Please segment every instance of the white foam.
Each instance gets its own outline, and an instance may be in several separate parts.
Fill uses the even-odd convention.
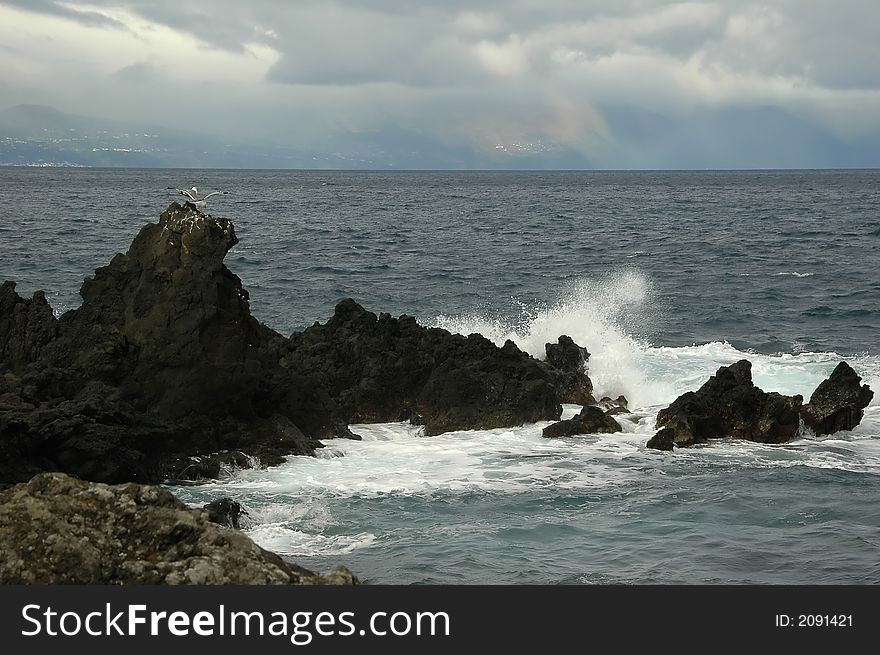
[[[500,321],[480,316],[439,316],[434,325],[462,334],[479,333],[501,346],[509,338],[524,351],[539,359],[545,359],[545,343],[556,341],[560,335],[566,334],[591,352],[588,367],[598,397],[624,394],[631,401],[642,404],[657,403],[664,393],[655,391],[639,366],[638,355],[648,345],[628,333],[624,326],[631,322],[633,314],[644,310],[651,288],[648,278],[638,270],[628,270],[593,280],[581,280],[570,285],[560,301],[550,306],[531,310],[524,308],[518,325],[510,326]]]
[[[271,523],[257,526],[247,532],[248,536],[263,548],[281,555],[292,556],[314,556],[318,555],[329,556],[349,554],[355,550],[369,547],[377,541],[373,533],[361,533],[354,535],[327,535],[299,530],[282,524]]]
[[[696,389],[720,367],[745,358],[752,362],[754,383],[768,391],[808,396],[841,360],[847,360],[873,389],[880,391],[880,355],[847,357],[832,353],[799,352],[795,354],[763,355],[739,350],[724,341],[684,347],[655,347],[629,333],[633,319],[644,320],[651,318],[650,309],[651,284],[644,274],[636,270],[628,270],[595,280],[582,280],[571,285],[559,301],[551,306],[533,310],[524,306],[518,323],[512,326],[484,316],[437,317],[435,325],[461,334],[480,333],[499,345],[509,338],[525,351],[540,359],[545,358],[544,345],[565,333],[591,352],[588,369],[597,397],[625,395],[633,408],[646,407],[669,403],[683,392]],[[813,274],[794,271],[775,274],[805,277]],[[879,392],[872,402],[880,402]]]
[[[546,439],[540,435],[547,422],[505,429],[454,432],[425,438],[423,428],[402,423],[351,426],[363,441],[333,440],[315,457],[291,457],[287,463],[269,469],[236,471],[226,480],[176,490],[183,497],[198,505],[223,495],[233,496],[251,513],[244,523],[249,535],[262,546],[289,556],[341,555],[382,542],[350,517],[351,506],[387,498],[425,500],[482,495],[530,494],[543,489],[555,494],[586,493],[602,488],[632,489],[650,476],[708,466],[755,468],[803,467],[880,474],[880,354],[843,357],[835,353],[798,352],[794,354],[766,355],[740,351],[726,341],[681,347],[654,347],[628,334],[623,326],[643,306],[651,288],[644,276],[629,271],[596,283],[574,285],[564,301],[537,311],[523,310],[523,320],[513,328],[482,317],[441,318],[438,324],[461,333],[480,332],[499,344],[509,337],[534,356],[543,356],[544,344],[565,333],[592,352],[589,372],[598,395],[627,395],[633,413],[617,416],[622,433]],[[780,446],[726,440],[714,441],[708,446],[663,453],[646,450],[646,442],[654,432],[657,412],[682,393],[699,388],[718,368],[744,358],[751,360],[754,382],[764,390],[808,396],[843,358],[878,392],[857,429],[823,438],[808,437]],[[578,405],[564,405],[563,419],[579,411]],[[346,511],[345,522],[333,514]]]

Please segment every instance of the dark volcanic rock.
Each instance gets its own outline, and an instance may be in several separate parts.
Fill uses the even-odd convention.
[[[19,369],[38,358],[43,347],[57,336],[58,324],[42,290],[35,292],[31,300],[21,298],[15,291],[15,283],[11,281],[0,283],[0,362],[4,362],[11,369]]]
[[[521,351],[509,340],[501,349],[479,334],[466,336],[452,334],[444,329],[420,327],[412,317],[393,318],[387,314],[377,315],[366,310],[350,298],[338,303],[334,314],[325,325],[317,324],[290,337],[290,351],[282,363],[291,370],[314,373],[335,401],[345,422],[379,422],[411,419],[424,424],[428,435],[454,430],[505,427],[558,417],[561,411],[556,386],[556,373]]]
[[[557,384],[559,396],[559,402],[583,405],[591,405],[596,402],[592,395],[593,385],[587,374],[587,363],[590,355],[586,348],[579,346],[568,335],[561,335],[555,343],[545,343],[546,363],[560,374]]]
[[[608,415],[615,415],[629,413],[627,397],[620,395],[616,399],[612,399],[609,397],[604,397],[599,401],[598,406],[602,408]]]
[[[0,584],[356,584],[358,578],[340,566],[325,577],[284,561],[276,555],[262,549],[241,533],[210,523],[206,512],[188,508],[163,488],[133,484],[111,486],[81,481],[59,473],[38,475],[30,481],[0,492]]]
[[[208,520],[216,524],[236,529],[241,529],[240,520],[242,516],[247,516],[248,514],[237,501],[227,497],[216,500],[204,505],[203,510],[207,511]]]
[[[19,298],[10,283],[0,287],[0,353],[0,481],[22,481],[41,470],[66,472],[88,479],[108,482],[160,480],[167,460],[238,448],[270,465],[288,454],[312,454],[321,437],[334,437],[339,420],[332,401],[309,373],[287,370],[278,363],[288,340],[253,319],[241,281],[222,264],[226,252],[238,241],[230,221],[206,215],[191,207],[172,203],[156,223],[143,227],[126,254],[118,254],[81,286],[82,306],[55,320],[42,294],[29,301]]]
[[[621,432],[622,428],[615,419],[600,408],[595,406],[585,406],[577,415],[572,418],[552,424],[543,429],[542,436],[547,438],[572,436],[574,435]]]
[[[375,316],[351,300],[341,302],[330,320],[287,339],[253,319],[241,280],[222,264],[227,251],[238,242],[230,221],[203,214],[192,205],[171,204],[156,223],[142,227],[126,254],[119,254],[81,285],[82,306],[55,319],[41,292],[28,301],[17,295],[11,282],[0,289],[0,483],[25,481],[40,471],[60,471],[95,481],[112,482],[210,478],[239,463],[208,454],[240,452],[239,459],[277,465],[287,454],[313,454],[323,438],[358,438],[346,425],[352,422],[411,420],[424,423],[428,435],[458,429],[505,427],[559,417],[561,396],[588,395],[591,387],[582,366],[588,353],[564,337],[547,351],[553,365],[533,359],[510,342],[499,348],[478,334],[466,337],[419,326],[412,317]]]
[[[251,457],[240,451],[233,450],[171,459],[167,458],[163,461],[162,478],[171,482],[192,481],[207,479],[216,479],[225,474],[229,474],[238,469],[251,468],[253,463]],[[270,464],[277,464],[277,461]]]
[[[56,385],[66,386],[70,381],[63,371],[43,369],[19,378],[8,373],[0,379],[0,481],[21,482],[42,471],[62,470],[74,473],[80,477],[111,482],[146,481],[158,478],[158,460],[163,448],[171,449],[177,433],[170,426],[154,416],[136,410],[129,404],[119,400],[117,390],[100,382],[82,382],[81,388],[70,395],[52,395],[51,390]]]
[[[729,437],[765,443],[782,443],[797,437],[800,422],[799,413],[802,403],[802,396],[786,396],[776,393],[766,393],[753,384],[751,374],[751,363],[745,359],[720,369],[698,391],[685,393],[657,415],[656,428],[667,428],[649,441],[649,447],[667,449],[671,441],[676,447],[703,443],[713,438]]]
[[[845,362],[840,362],[829,377],[820,384],[811,396],[809,403],[800,408],[804,424],[817,435],[825,435],[844,430],[851,430],[859,424],[864,414],[864,410],[873,398],[873,391],[866,385],[860,385],[861,377]]]
[[[664,427],[657,432],[646,444],[648,448],[667,451],[671,451],[674,449],[676,432],[672,427]]]

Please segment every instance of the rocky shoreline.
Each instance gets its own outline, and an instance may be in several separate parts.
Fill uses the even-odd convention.
[[[59,473],[44,473],[0,493],[0,542],[4,551],[0,561],[0,584],[234,584],[249,585],[290,584],[353,585],[359,581],[346,567],[337,567],[324,576],[284,561],[280,557],[261,548],[237,530],[219,526],[212,519],[211,510],[192,510],[163,488],[132,483],[112,486],[87,482]]]
[[[22,482],[43,471],[60,471],[88,480],[111,483],[209,478],[228,464],[278,464],[287,455],[310,455],[328,438],[357,438],[347,427],[350,422],[410,420],[423,425],[428,435],[450,430],[500,427],[559,418],[562,402],[591,400],[592,387],[583,367],[587,352],[566,338],[548,346],[548,362],[535,360],[510,341],[500,348],[478,334],[464,336],[418,325],[413,317],[372,314],[350,299],[340,302],[329,320],[286,338],[257,321],[250,313],[247,292],[222,259],[238,240],[231,222],[174,202],[157,222],[143,227],[126,254],[119,254],[81,285],[82,305],[56,319],[41,291],[28,300],[17,295],[13,281],[0,285],[0,483]]]
[[[589,352],[565,335],[546,345],[546,360],[535,359],[508,340],[501,348],[477,333],[465,336],[419,325],[413,317],[371,313],[350,298],[338,303],[330,320],[285,337],[254,319],[242,281],[222,263],[227,252],[238,242],[232,222],[202,213],[192,205],[171,204],[157,222],[142,227],[125,254],[119,254],[81,285],[82,306],[56,318],[42,291],[22,299],[12,281],[0,284],[0,489],[0,511],[5,512],[0,544],[14,554],[0,562],[0,582],[43,582],[356,583],[350,572],[325,578],[283,562],[235,532],[221,534],[202,514],[228,516],[233,507],[191,511],[159,488],[140,485],[218,477],[228,469],[281,463],[288,455],[312,455],[329,438],[358,439],[348,424],[407,420],[423,426],[426,435],[553,421],[542,433],[548,438],[622,431],[614,415],[628,413],[626,398],[595,400],[588,373]],[[805,433],[826,434],[855,427],[874,394],[848,365],[842,362],[804,405],[802,397],[767,393],[754,386],[748,360],[720,368],[699,390],[684,394],[659,413],[649,449],[670,450],[726,437],[779,444]],[[47,535],[68,535],[76,543],[93,544],[74,553],[59,536],[52,547],[38,544],[21,518],[38,516]],[[240,578],[223,577],[233,551],[247,563]],[[562,402],[584,406],[576,417],[561,422]],[[162,544],[149,539],[176,524]],[[129,514],[151,531],[141,534],[128,520]],[[153,551],[167,554],[170,559],[150,560]],[[64,516],[66,501],[80,513]],[[231,552],[216,556],[211,543]]]

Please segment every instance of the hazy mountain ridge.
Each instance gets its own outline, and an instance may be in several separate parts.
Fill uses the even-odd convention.
[[[602,112],[608,126],[608,141],[595,152],[586,152],[534,135],[525,135],[516,143],[479,146],[462,142],[447,142],[439,137],[398,128],[370,131],[337,131],[310,149],[300,149],[280,142],[234,139],[161,126],[131,124],[107,119],[70,114],[42,105],[18,105],[0,112],[0,165],[128,167],[354,169],[596,169],[872,168],[880,166],[880,136],[847,142],[814,123],[774,107],[741,107],[698,112],[684,117],[663,116],[646,109],[629,107],[605,107]]]

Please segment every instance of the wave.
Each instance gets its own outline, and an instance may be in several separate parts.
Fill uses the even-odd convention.
[[[356,550],[368,547],[374,544],[377,537],[371,533],[361,533],[353,535],[325,535],[300,530],[279,524],[262,524],[247,531],[248,536],[264,548],[280,555],[291,556],[332,556],[348,554]]]
[[[827,377],[839,361],[847,360],[874,389],[880,390],[880,355],[845,356],[832,352],[801,352],[770,355],[740,350],[725,341],[680,347],[653,346],[645,339],[634,335],[654,317],[651,281],[639,270],[628,270],[593,280],[580,280],[569,287],[558,302],[549,306],[533,308],[521,303],[521,314],[513,323],[480,315],[438,316],[433,325],[462,334],[479,333],[501,346],[509,338],[523,350],[540,359],[545,358],[544,345],[565,333],[591,352],[588,367],[597,397],[626,395],[632,407],[649,407],[669,403],[682,393],[696,389],[720,367],[745,358],[752,362],[754,383],[768,391],[809,396],[818,384]]]
[[[433,325],[462,334],[479,333],[501,346],[508,338],[534,357],[545,359],[545,343],[555,342],[560,335],[566,334],[590,351],[589,369],[598,395],[615,396],[623,392],[631,400],[644,404],[660,402],[664,394],[652,387],[639,367],[636,355],[648,347],[647,343],[629,334],[624,326],[645,308],[652,288],[648,277],[636,270],[628,270],[593,280],[581,280],[573,283],[560,301],[550,306],[533,309],[521,304],[522,314],[513,326],[501,320],[474,315],[460,316],[438,316]]]

